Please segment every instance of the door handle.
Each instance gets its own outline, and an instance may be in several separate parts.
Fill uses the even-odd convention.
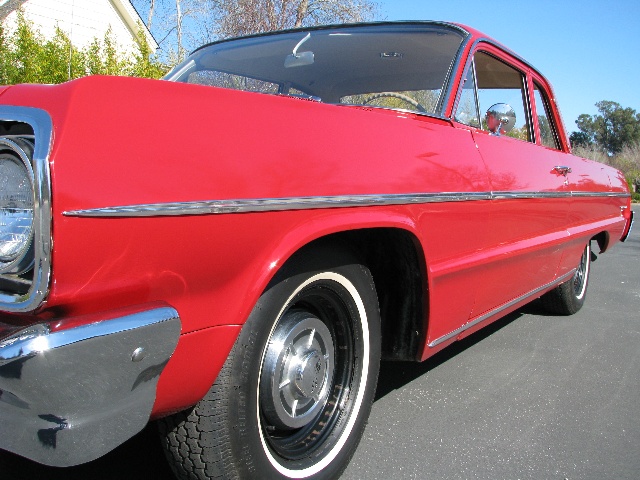
[[[552,173],[556,173],[558,175],[562,175],[566,177],[568,174],[572,172],[571,168],[567,166],[555,166],[552,171]]]

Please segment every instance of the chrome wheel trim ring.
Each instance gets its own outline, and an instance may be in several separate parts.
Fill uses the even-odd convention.
[[[584,296],[586,292],[587,281],[589,273],[590,265],[590,247],[588,244],[582,255],[579,266],[574,275],[573,280],[574,295],[576,296],[576,299],[581,300]]]
[[[349,293],[358,313],[363,346],[362,364],[360,381],[350,414],[338,440],[324,456],[316,463],[306,468],[300,469],[289,468],[279,461],[269,446],[264,430],[265,426],[261,419],[259,395],[259,387],[257,393],[257,403],[256,414],[258,421],[260,440],[265,454],[270,464],[282,475],[294,479],[300,479],[309,477],[316,474],[328,466],[338,455],[346,443],[355,424],[361,407],[368,381],[370,345],[368,319],[362,298],[354,285],[346,277],[334,272],[324,272],[316,275],[308,279],[295,290],[284,304],[278,315],[281,318],[297,295],[308,286],[314,282],[326,280],[336,282]],[[258,387],[260,384],[264,360],[264,356],[258,379]],[[277,326],[276,321],[270,333],[269,339]]]

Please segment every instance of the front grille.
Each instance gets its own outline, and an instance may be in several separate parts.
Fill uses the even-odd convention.
[[[33,108],[0,106],[0,139],[5,139],[3,149],[10,154],[27,159],[33,174],[32,179],[34,193],[32,239],[30,245],[16,261],[0,263],[0,311],[15,312],[27,312],[35,310],[41,306],[47,296],[50,278],[51,252],[52,241],[51,236],[51,194],[49,167],[49,157],[52,135],[52,123],[48,114],[42,110]]]

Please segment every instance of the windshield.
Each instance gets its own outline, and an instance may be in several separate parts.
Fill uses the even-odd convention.
[[[237,39],[211,44],[198,50],[164,78],[168,80],[271,94],[299,96],[327,103],[376,106],[386,108],[396,108],[438,115],[440,97],[464,35],[456,28],[439,24],[381,24],[302,30]]]

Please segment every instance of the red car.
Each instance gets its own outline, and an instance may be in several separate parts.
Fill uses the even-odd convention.
[[[161,81],[93,76],[55,86],[20,85],[0,89],[0,448],[51,466],[69,466],[93,460],[118,446],[155,419],[178,478],[335,478],[345,467],[363,432],[375,391],[380,358],[420,361],[538,297],[554,314],[574,314],[585,302],[593,242],[603,252],[627,236],[631,226],[630,195],[624,177],[613,168],[573,156],[549,83],[535,68],[500,44],[469,27],[437,22],[404,22],[322,27],[273,33],[217,42],[200,48]]]

